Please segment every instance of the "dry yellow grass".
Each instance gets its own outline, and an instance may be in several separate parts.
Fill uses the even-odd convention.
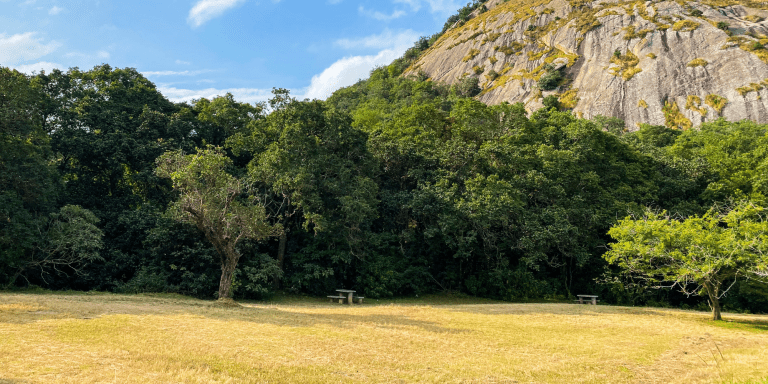
[[[111,295],[41,295],[0,293],[0,362],[0,383],[364,383],[368,382],[529,383],[561,383],[768,382],[768,316],[724,314],[730,322],[710,322],[708,313],[673,310],[560,304],[512,304],[489,302],[444,304],[437,300],[343,306],[309,299],[267,304],[254,303],[231,309],[213,307],[207,302],[179,297],[154,297]]]

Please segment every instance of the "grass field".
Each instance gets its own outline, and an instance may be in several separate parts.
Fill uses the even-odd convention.
[[[711,382],[768,384],[768,316],[724,314],[725,322],[711,322],[708,313],[661,309],[561,304],[512,304],[442,296],[403,301],[375,302],[352,306],[327,303],[319,299],[283,298],[271,303],[243,303],[243,308],[219,308],[208,302],[177,296],[140,296],[101,294],[34,294],[0,293],[0,383],[346,383],[369,382],[401,383],[422,382],[473,383],[562,383],[581,382],[678,383]]]

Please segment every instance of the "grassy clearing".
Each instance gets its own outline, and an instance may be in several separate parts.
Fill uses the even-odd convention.
[[[411,382],[451,382],[474,383],[503,382],[768,382],[768,316],[725,314],[726,322],[708,322],[709,313],[659,309],[561,304],[511,304],[452,297],[434,297],[344,306],[315,299],[290,297],[270,303],[244,303],[242,308],[227,309],[212,307],[210,303],[178,296],[74,295],[0,293],[0,383],[205,383],[296,382],[300,383]]]

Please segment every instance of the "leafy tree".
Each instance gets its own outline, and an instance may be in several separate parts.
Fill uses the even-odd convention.
[[[693,216],[683,220],[670,217],[665,211],[659,214],[649,212],[640,219],[625,218],[609,230],[609,235],[617,241],[610,245],[610,249],[603,257],[609,262],[622,268],[629,277],[637,279],[655,288],[677,288],[687,295],[707,295],[715,320],[721,320],[720,300],[738,279],[766,279],[768,272],[768,210],[750,203],[742,203],[730,210],[712,209],[703,216]]]
[[[16,268],[15,273],[8,282],[9,286],[14,284],[19,277],[23,277],[29,282],[28,272],[36,271],[39,278],[46,282],[46,276],[55,276],[66,275],[70,273],[81,274],[84,266],[91,262],[103,260],[98,252],[102,247],[102,232],[95,225],[98,221],[95,215],[89,211],[80,207],[68,205],[61,208],[59,212],[51,214],[49,219],[44,225],[35,229],[38,235],[34,247],[18,259],[12,262],[11,266]]]
[[[249,202],[242,202],[238,199],[244,191],[243,182],[227,173],[226,169],[231,163],[231,159],[227,158],[219,148],[199,149],[197,154],[186,155],[181,151],[168,152],[157,159],[157,176],[171,179],[174,189],[179,192],[179,200],[174,202],[169,208],[169,215],[179,221],[191,223],[197,227],[214,247],[219,255],[221,264],[221,277],[219,287],[219,300],[231,300],[234,274],[241,255],[237,244],[246,239],[254,239],[258,240],[277,235],[281,230],[280,226],[269,225],[263,206]]]
[[[260,183],[263,193],[270,197],[276,218],[289,229],[289,221],[300,225],[299,229],[313,232],[317,238],[302,251],[316,256],[323,255],[324,260],[308,261],[293,260],[304,269],[317,271],[327,262],[350,262],[353,253],[361,257],[365,247],[365,230],[371,219],[377,215],[377,183],[371,178],[375,173],[375,163],[367,148],[366,135],[351,126],[351,119],[347,114],[327,108],[322,101],[293,101],[284,90],[276,90],[276,97],[269,102],[275,110],[265,120],[253,125],[251,135],[232,137],[231,144],[236,153],[247,152],[255,155],[249,167],[249,174]],[[283,266],[288,232],[281,235],[277,256],[278,263]],[[306,278],[295,275],[298,281],[308,282]]]
[[[48,214],[54,211],[60,185],[55,169],[51,166],[53,155],[51,151],[50,142],[43,129],[44,121],[41,107],[43,96],[27,76],[14,70],[0,67],[0,281],[9,280],[16,280],[15,274],[31,253],[36,252],[40,242],[38,228],[45,226],[48,219]]]

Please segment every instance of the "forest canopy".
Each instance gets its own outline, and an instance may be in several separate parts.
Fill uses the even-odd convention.
[[[262,228],[282,228],[268,236],[244,237],[235,244],[239,262],[232,276],[232,293],[236,298],[262,298],[278,290],[322,296],[340,287],[350,287],[375,298],[448,291],[506,300],[564,299],[578,293],[592,293],[611,303],[706,307],[706,299],[630,283],[621,267],[605,260],[612,241],[608,231],[626,217],[641,217],[650,209],[680,220],[703,216],[713,208],[738,202],[765,206],[768,193],[768,138],[766,125],[719,120],[685,132],[648,124],[633,132],[626,131],[621,120],[607,118],[581,119],[555,105],[529,114],[521,104],[484,105],[458,87],[438,84],[418,76],[404,77],[387,67],[374,69],[368,79],[334,93],[327,101],[293,99],[286,90],[276,89],[270,102],[253,105],[236,101],[231,95],[185,103],[170,102],[138,71],[102,65],[88,71],[73,69],[29,76],[6,68],[0,69],[0,286],[128,292],[171,292],[216,299],[221,275],[220,253],[194,222],[175,220],[172,207],[179,201],[180,193],[156,164],[165,153],[198,154],[215,145],[224,179],[239,181],[231,200],[239,209],[259,211]],[[731,279],[721,302],[726,310],[758,311],[768,309],[768,287],[760,281]],[[82,227],[83,247],[55,245],[74,225]],[[61,265],[44,260],[69,260]]]

